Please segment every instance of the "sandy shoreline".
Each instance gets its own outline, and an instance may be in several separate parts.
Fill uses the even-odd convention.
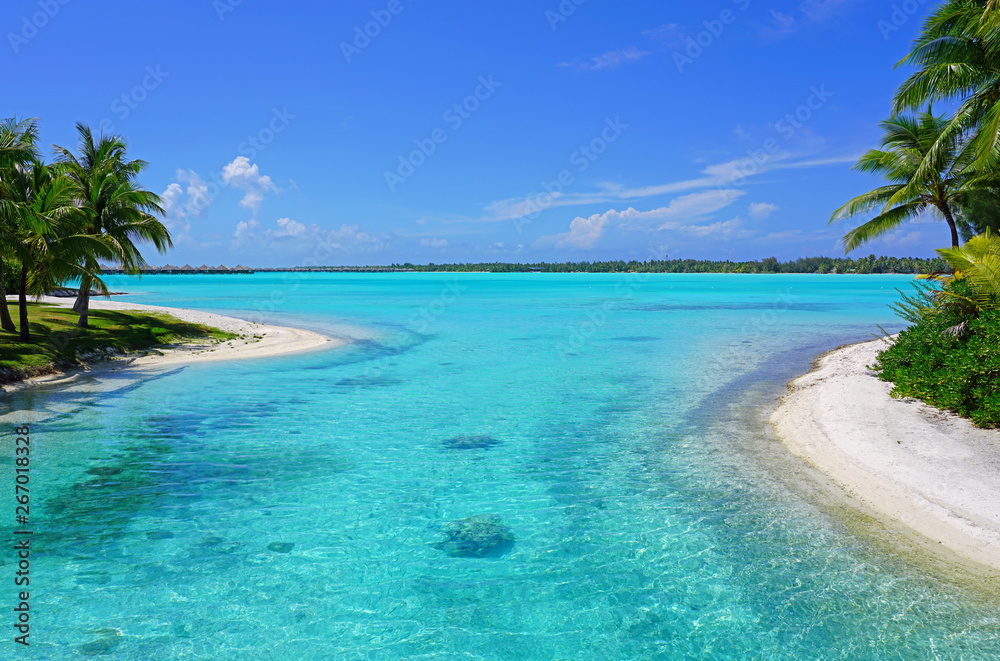
[[[927,540],[981,566],[987,575],[1000,578],[1000,431],[978,429],[968,421],[913,400],[898,400],[890,397],[891,384],[879,380],[867,367],[886,346],[884,339],[841,348],[820,358],[814,370],[790,383],[788,393],[770,419],[780,439],[795,454],[829,477],[856,505],[879,518],[901,524]]]
[[[131,367],[155,367],[225,360],[260,358],[341,346],[347,343],[343,340],[329,338],[314,332],[300,329],[259,324],[240,319],[202,311],[96,299],[91,299],[91,310],[133,310],[165,313],[187,322],[210,326],[245,338],[223,343],[191,343],[152,350],[148,353],[109,360],[49,375],[37,377],[4,386],[3,391],[8,392],[40,384],[49,384],[73,380],[78,374],[88,374]],[[71,307],[75,299],[44,296],[39,301],[65,307]]]

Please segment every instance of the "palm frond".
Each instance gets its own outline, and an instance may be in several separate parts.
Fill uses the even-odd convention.
[[[924,207],[920,202],[911,202],[886,211],[851,231],[844,237],[845,253],[850,252],[875,238],[882,236],[898,228],[902,223],[917,216]]]

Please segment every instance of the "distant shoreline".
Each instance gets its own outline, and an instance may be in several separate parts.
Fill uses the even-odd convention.
[[[500,262],[470,262],[438,264],[393,263],[389,265],[345,266],[249,267],[239,265],[232,267],[226,265],[193,267],[189,264],[178,266],[168,264],[161,266],[150,265],[140,271],[142,275],[234,274],[327,272],[334,273],[407,273],[420,272],[443,273],[475,272],[506,273],[524,273],[695,274],[882,274],[918,275],[946,270],[948,266],[939,258],[869,256],[855,259],[844,257],[810,257],[782,262],[773,257],[749,261],[678,259],[624,260],[516,263]],[[108,266],[102,268],[105,274],[128,275],[121,269]]]
[[[986,576],[1000,578],[1000,431],[976,428],[967,420],[911,399],[901,400],[890,397],[891,384],[879,380],[867,367],[886,345],[884,339],[844,347],[819,358],[813,371],[789,383],[789,392],[770,418],[779,439],[796,455],[830,478],[856,507],[911,530],[927,541],[931,551],[942,548],[985,569]]]
[[[921,275],[917,273],[902,272],[880,273],[845,273],[783,272],[743,273],[720,271],[694,272],[651,272],[633,271],[611,272],[579,271],[504,271],[474,270],[452,271],[442,270],[434,271],[428,270],[351,267],[333,267],[329,268],[263,268],[242,272],[202,271],[143,271],[139,275],[252,275],[258,273],[426,273],[435,274],[456,273],[505,274],[509,273],[522,274],[573,274],[606,275],[643,274],[654,275],[759,275],[763,276],[784,275],[838,275],[842,276],[863,275]],[[136,275],[117,271],[107,271],[103,275],[118,275],[131,276]],[[111,295],[122,295],[126,292],[111,292]]]

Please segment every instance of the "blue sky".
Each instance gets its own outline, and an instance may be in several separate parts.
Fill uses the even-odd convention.
[[[127,137],[130,155],[150,162],[141,183],[163,196],[176,246],[166,256],[145,252],[151,263],[274,266],[491,261],[551,261],[677,257],[745,259],[843,254],[839,239],[852,225],[827,226],[831,212],[880,181],[849,169],[862,151],[877,145],[893,92],[908,70],[894,70],[934,3],[927,0],[715,0],[699,3],[643,0],[520,0],[504,3],[402,0],[274,3],[257,0],[183,0],[159,3],[105,0],[6,0],[0,13],[5,97],[0,115],[41,118],[43,144],[76,145],[75,121]],[[858,252],[923,257],[949,241],[946,226],[928,217]]]

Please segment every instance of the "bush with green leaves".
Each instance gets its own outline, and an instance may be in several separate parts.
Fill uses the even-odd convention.
[[[873,367],[883,380],[894,383],[892,395],[896,397],[913,397],[968,418],[980,427],[1000,427],[1000,311],[995,308],[976,310],[962,304],[972,296],[965,281],[956,281],[939,290],[929,287],[921,288],[915,296],[905,296],[898,309],[907,318],[916,323],[901,333],[893,346],[880,354]]]

